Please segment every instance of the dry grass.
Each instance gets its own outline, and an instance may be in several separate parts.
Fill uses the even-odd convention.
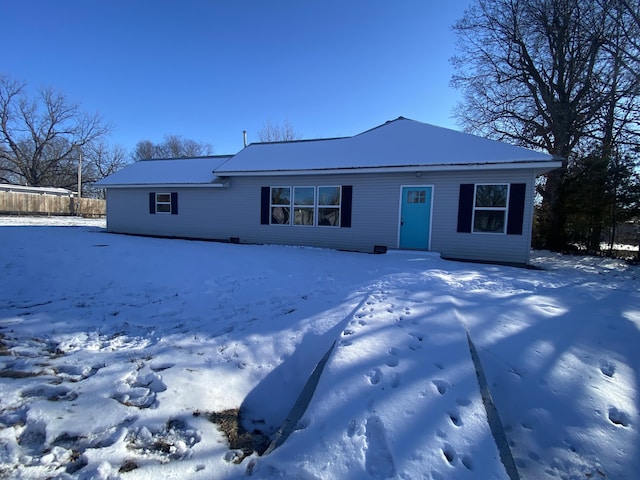
[[[41,372],[36,372],[22,371],[12,370],[4,370],[0,371],[0,378],[7,378],[18,379],[35,377],[41,375]]]
[[[1,333],[0,334],[0,356],[7,356],[11,355],[11,352],[10,352],[8,347],[4,341],[5,336]]]
[[[134,470],[140,467],[132,460],[128,459],[124,461],[119,470],[119,473],[126,473]]]
[[[270,439],[258,430],[251,432],[247,432],[241,424],[240,415],[240,410],[236,408],[208,414],[208,418],[211,422],[216,424],[222,433],[227,437],[229,444],[231,450],[241,450],[243,454],[232,459],[233,463],[241,463],[246,457],[251,455],[255,452],[261,455],[265,452],[270,443]]]

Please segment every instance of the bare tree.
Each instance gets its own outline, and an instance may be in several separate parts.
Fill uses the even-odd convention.
[[[76,180],[78,150],[104,137],[111,129],[97,114],[89,115],[81,110],[79,104],[70,101],[62,94],[50,88],[42,89],[36,99],[30,99],[26,93],[24,84],[4,75],[0,75],[0,167],[2,181],[38,186],[74,187]]]
[[[157,158],[156,155],[155,145],[149,140],[142,140],[137,143],[134,151],[132,155],[132,158],[137,161],[139,160],[152,159]]]
[[[637,34],[638,30],[640,27],[640,0],[618,0],[617,3],[624,15],[628,15],[631,20],[630,24],[625,22],[621,25],[623,35],[626,36],[629,42],[629,48],[626,55],[632,60],[630,67],[632,69],[636,72],[638,72],[638,64],[640,64],[640,39]],[[605,2],[608,0],[603,0],[601,1]]]
[[[633,134],[637,117],[638,76],[622,71],[624,64],[619,61],[624,47],[633,51],[632,43],[622,40],[621,31],[632,28],[631,16],[622,9],[620,2],[637,0],[476,0],[453,27],[458,37],[458,55],[452,60],[456,72],[451,83],[462,90],[464,100],[456,112],[465,129],[532,148],[545,150],[565,160],[564,168],[548,174],[539,187],[543,215],[539,220],[546,248],[561,250],[566,243],[565,228],[567,220],[565,186],[568,165],[580,155],[585,155],[595,147],[610,152],[610,146]]]
[[[212,155],[214,150],[212,145],[208,143],[200,142],[190,139],[186,139],[178,135],[173,134],[165,136],[163,142],[156,144],[148,140],[143,140],[137,143],[133,156],[134,160],[158,159],[179,158],[191,158],[201,156]]]
[[[112,146],[104,142],[94,142],[83,149],[82,155],[83,163],[83,171],[82,175],[83,181],[82,187],[83,191],[82,196],[102,197],[104,194],[104,189],[98,189],[93,187],[94,182],[107,176],[123,168],[130,162],[125,148],[119,145]]]
[[[301,135],[296,131],[290,122],[286,120],[281,124],[274,124],[269,120],[267,120],[257,134],[260,142],[272,142],[291,141],[300,139]]]
[[[12,177],[11,166],[8,160],[10,153],[1,143],[0,145],[0,183],[14,183]]]

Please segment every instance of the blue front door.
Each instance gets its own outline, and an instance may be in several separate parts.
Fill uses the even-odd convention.
[[[429,250],[431,211],[432,187],[420,186],[413,187],[402,187],[402,197],[400,227],[400,239],[399,244],[400,248],[409,249],[418,249]]]

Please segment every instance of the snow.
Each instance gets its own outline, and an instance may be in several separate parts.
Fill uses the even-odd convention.
[[[69,196],[74,195],[77,193],[65,188],[51,187],[38,187],[18,185],[10,184],[6,184],[2,183],[0,186],[0,191],[9,192],[13,192],[35,194],[47,194],[59,196]]]
[[[548,154],[400,117],[400,118],[352,137],[291,142],[252,144],[245,148],[216,170],[217,175],[272,171],[298,171],[357,168],[451,168],[456,166],[499,165],[509,164],[511,168],[520,163],[546,170],[560,166],[560,162],[555,162],[552,156]]]
[[[636,478],[640,464],[639,417],[640,269],[616,260],[532,252],[534,270],[446,261],[433,253],[398,251],[373,255],[308,248],[227,244],[106,234],[103,220],[65,218],[0,217],[0,478],[150,479],[165,478],[237,479],[247,476],[263,479],[508,479],[489,426],[467,340],[467,331],[474,342],[521,479]],[[245,426],[272,436],[284,422],[319,360],[331,351],[310,402],[281,446],[265,455],[242,458],[209,417],[212,412],[242,408]]]
[[[201,184],[210,185],[214,183],[215,179],[213,171],[231,156],[213,156],[207,157],[137,161],[95,183],[96,186],[105,187],[109,186],[152,185],[177,185],[181,184],[188,185]]]

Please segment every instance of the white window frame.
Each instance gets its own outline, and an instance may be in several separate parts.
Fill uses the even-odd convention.
[[[322,185],[317,187],[316,200],[316,214],[315,219],[316,225],[320,227],[337,228],[341,228],[342,210],[342,185]],[[319,210],[322,208],[329,208],[338,210],[338,221],[337,225],[321,225],[317,223],[319,219]],[[338,205],[320,204],[320,188],[339,188],[339,201]]]
[[[155,195],[155,210],[156,214],[166,214],[171,215],[172,211],[171,192],[157,192]],[[168,197],[168,201],[162,201],[158,198],[163,195]],[[159,208],[162,206],[168,206],[168,211],[163,211]]]
[[[472,218],[472,233],[482,235],[506,235],[510,192],[510,183],[478,183],[474,185],[473,209]],[[505,207],[476,207],[478,188],[480,186],[505,186],[506,190]],[[503,229],[501,232],[495,231],[477,231],[475,226],[476,214],[477,211],[499,211],[504,213]]]
[[[290,226],[293,222],[292,218],[293,214],[293,186],[271,186],[269,193],[270,196],[269,201],[269,224],[276,226]],[[273,223],[273,208],[275,207],[289,208],[289,218],[287,223]],[[273,204],[273,189],[289,189],[289,204]]]
[[[269,224],[277,226],[312,227],[319,227],[340,228],[342,220],[342,195],[343,193],[341,185],[322,185],[318,186],[306,185],[280,185],[278,186],[270,186],[269,195]],[[296,206],[295,199],[295,190],[304,188],[309,188],[313,189],[313,205],[300,205]],[[338,204],[320,204],[320,189],[324,188],[338,189],[339,195]],[[330,209],[337,210],[337,225],[322,225],[318,223],[319,215],[321,209]],[[313,210],[313,224],[297,224],[295,221],[295,215],[296,207]],[[273,208],[277,207],[289,208],[289,218],[287,223],[273,223]],[[273,204],[273,189],[289,189],[289,204]]]
[[[317,187],[308,185],[297,185],[291,187],[292,191],[292,207],[291,224],[296,227],[312,227],[316,226],[317,218]],[[296,189],[302,189],[304,188],[309,189],[313,189],[313,203],[309,205],[296,205],[295,200],[295,193]],[[297,224],[295,221],[296,208],[312,210],[313,214],[313,224]]]

